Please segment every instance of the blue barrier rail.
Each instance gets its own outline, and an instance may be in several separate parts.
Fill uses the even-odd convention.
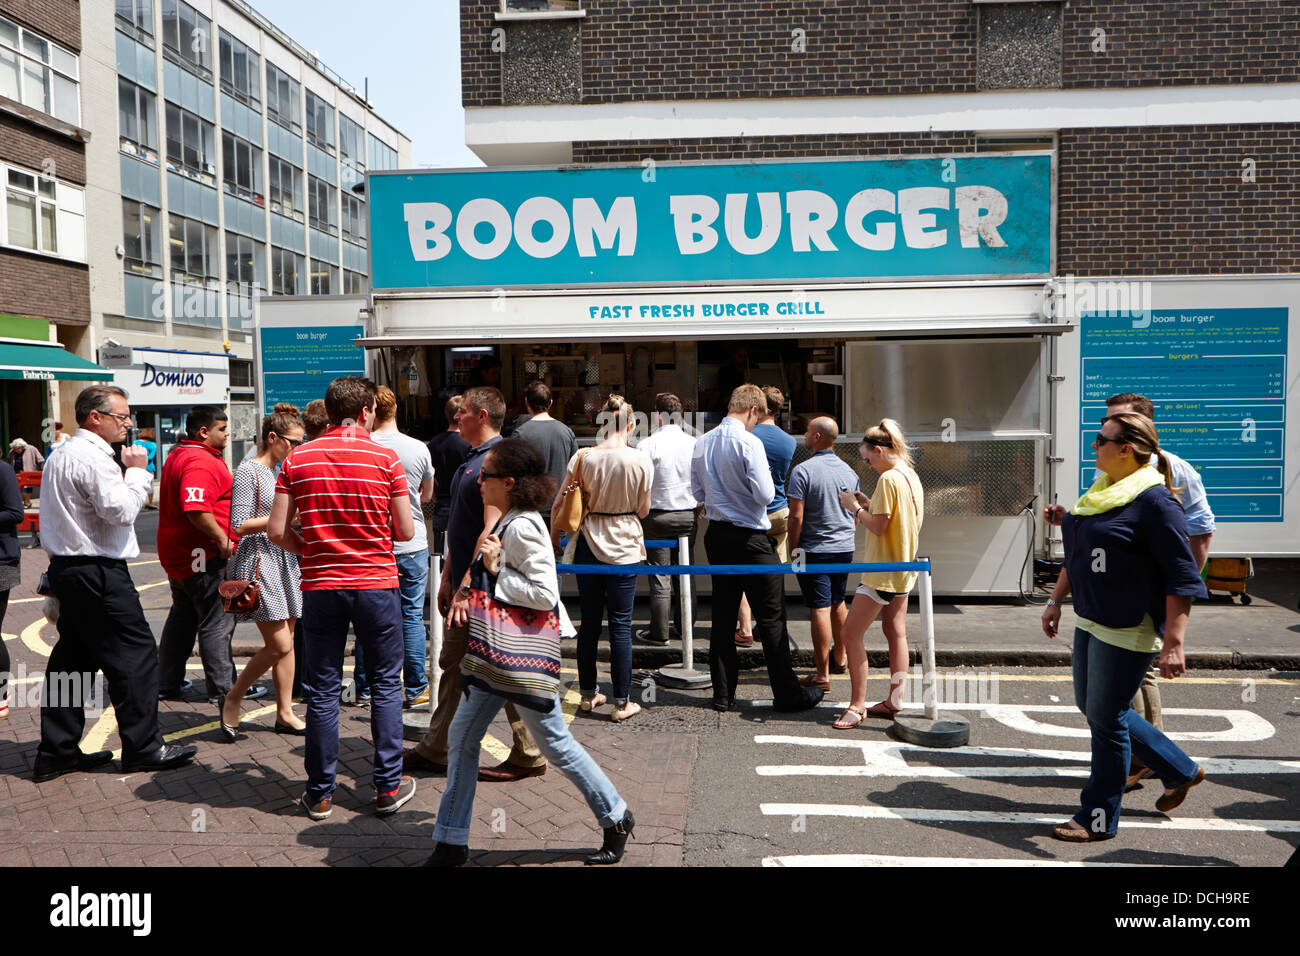
[[[796,569],[792,564],[758,565],[656,565],[645,564],[605,565],[557,564],[557,572],[581,575],[745,575],[768,574],[837,574],[841,573],[909,571],[930,572],[932,568],[928,558],[912,562],[888,563],[861,563],[805,564]]]

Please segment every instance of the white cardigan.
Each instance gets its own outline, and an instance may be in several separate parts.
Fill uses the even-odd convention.
[[[575,635],[576,631],[561,600],[555,559],[550,537],[538,512],[510,509],[497,526],[505,525],[500,556],[500,568],[494,592],[495,599],[508,604],[542,610],[559,607],[561,635],[568,637]]]

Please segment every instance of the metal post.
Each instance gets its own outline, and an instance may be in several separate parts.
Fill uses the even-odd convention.
[[[695,689],[704,689],[711,686],[711,675],[694,670],[693,629],[693,619],[691,611],[691,575],[683,574],[679,576],[680,594],[682,646],[682,662],[678,665],[666,665],[657,672],[662,683],[671,686]],[[678,563],[684,565],[692,563],[690,551],[690,539],[688,535],[680,535],[678,541]]]
[[[927,719],[936,720],[938,716],[936,678],[936,673],[931,572],[928,568],[920,573],[918,583],[919,608],[924,641],[922,654],[923,676],[923,703]]]
[[[970,723],[958,715],[940,712],[938,708],[932,587],[932,565],[929,559],[917,557],[917,561],[926,565],[919,571],[918,584],[919,608],[923,633],[922,657],[923,675],[922,686],[924,714],[906,712],[897,714],[889,732],[894,738],[919,746],[940,748],[963,746],[969,742]]]

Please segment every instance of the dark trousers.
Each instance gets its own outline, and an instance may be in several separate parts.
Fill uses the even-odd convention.
[[[59,637],[50,655],[42,700],[40,757],[59,762],[76,756],[86,721],[83,703],[69,699],[66,690],[79,678],[83,683],[98,670],[104,673],[123,746],[123,757],[128,760],[163,746],[158,727],[158,660],[156,646],[125,561],[102,558],[51,558],[48,574],[51,587],[60,604]]]
[[[10,655],[2,639],[0,639],[0,707],[4,704],[7,696],[11,665]],[[10,594],[10,590],[0,591],[0,624],[2,624],[6,613]]]
[[[710,666],[715,700],[734,699],[738,682],[738,659],[733,637],[737,624],[741,593],[747,597],[754,617],[755,635],[761,640],[775,707],[779,709],[796,709],[806,704],[807,695],[794,674],[789,648],[782,575],[773,574],[759,575],[713,575],[713,618],[710,635]],[[725,522],[709,522],[704,538],[707,557],[711,564],[780,564],[774,541],[763,531],[744,528]]]
[[[678,576],[651,575],[649,579],[650,587],[651,637],[659,643],[670,639],[669,621],[681,629],[680,580]],[[689,536],[689,548],[693,551],[697,527],[697,516],[694,510],[671,510],[651,509],[646,518],[641,520],[645,540],[670,539],[676,541],[683,535]],[[684,556],[678,555],[679,547],[669,548],[647,548],[647,563],[663,565],[673,563],[672,558],[679,559],[674,563],[691,563],[691,554]],[[696,619],[697,599],[695,580],[692,575],[688,580],[690,587],[690,610],[692,623]]]
[[[303,627],[302,620],[300,617],[295,623],[293,646],[295,658],[291,696],[295,699],[304,699],[303,683],[304,669],[303,634]]]
[[[238,679],[230,647],[237,618],[223,610],[218,589],[224,578],[227,561],[219,558],[208,560],[206,569],[183,580],[169,578],[173,603],[159,641],[158,653],[160,689],[166,693],[177,693],[185,676],[185,669],[197,637],[200,658],[205,671],[207,697],[222,700]]]
[[[608,616],[610,643],[610,660],[612,695],[616,705],[622,706],[630,697],[632,647],[631,625],[637,578],[634,574],[622,575],[577,575],[581,616],[576,637],[576,650],[580,691],[587,696],[598,691],[597,666],[597,650],[604,616]],[[585,537],[580,534],[575,553],[575,564],[606,564],[595,557]]]
[[[370,713],[374,756],[373,780],[377,794],[390,792],[398,787],[402,773],[402,672],[404,649],[400,601],[398,589],[309,590],[303,592],[304,647],[306,662],[304,686],[307,702],[305,756],[308,801],[314,803],[333,795],[339,748],[339,715],[343,660],[349,625],[354,629],[365,656],[372,697]]]

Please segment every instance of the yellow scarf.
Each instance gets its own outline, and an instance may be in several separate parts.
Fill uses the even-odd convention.
[[[1165,478],[1155,467],[1147,464],[1115,484],[1104,472],[1070,510],[1073,515],[1088,516],[1106,512],[1128,504],[1151,487],[1164,484]]]

